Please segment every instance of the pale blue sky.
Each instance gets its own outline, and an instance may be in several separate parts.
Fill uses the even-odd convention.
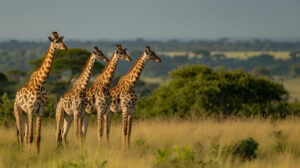
[[[134,39],[140,37],[147,39],[214,39],[222,37],[243,38],[300,38],[300,0],[147,0],[51,0],[0,0],[0,40],[13,38],[23,40],[43,40],[49,35],[51,31],[55,30],[64,35],[68,39],[94,40],[103,39],[116,40],[125,39]]]

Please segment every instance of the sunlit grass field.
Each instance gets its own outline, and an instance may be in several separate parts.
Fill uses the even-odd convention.
[[[157,153],[158,148],[162,151],[169,149],[172,151],[176,149],[185,149],[187,155],[192,156],[192,163],[180,162],[185,156],[180,155],[177,159],[181,166],[188,165],[187,167],[226,167],[230,168],[234,167],[238,168],[243,167],[259,167],[263,168],[268,167],[276,168],[289,167],[298,167],[300,164],[300,120],[296,119],[280,120],[276,121],[255,119],[239,120],[228,120],[221,122],[210,120],[186,121],[173,120],[168,121],[153,120],[139,121],[134,121],[133,125],[132,140],[132,145],[130,150],[122,150],[121,145],[121,128],[119,123],[113,123],[111,134],[111,144],[109,148],[104,142],[102,147],[97,146],[96,128],[94,122],[89,128],[87,138],[84,147],[79,147],[74,143],[73,136],[73,130],[71,129],[68,136],[69,146],[65,151],[62,147],[57,152],[55,149],[55,125],[50,122],[44,123],[42,130],[42,139],[40,156],[36,155],[34,142],[32,145],[30,154],[19,149],[16,136],[16,130],[14,126],[7,127],[1,126],[0,133],[0,167],[91,167],[167,167],[175,164],[167,158],[160,163]],[[226,156],[222,155],[222,149],[227,146],[232,145],[241,140],[249,138],[252,137],[258,142],[257,158],[249,161],[238,159],[233,159],[232,156]],[[283,137],[278,136],[279,133]]]
[[[287,51],[268,51],[264,52],[260,51],[247,51],[245,52],[212,52],[212,55],[219,54],[223,54],[228,58],[229,58],[246,59],[251,57],[258,56],[264,54],[268,54],[274,56],[275,59],[288,59],[290,58],[289,53],[291,52]]]
[[[288,59],[290,58],[289,51],[228,51],[224,52],[215,51],[211,52],[211,55],[219,54],[223,54],[228,58],[232,58],[241,59],[245,60],[251,57],[258,56],[264,54],[268,54],[274,56],[275,59]],[[158,52],[159,55],[164,55],[172,57],[179,56],[183,56],[187,55],[190,57],[195,57],[196,55],[192,52]]]
[[[300,78],[295,78],[293,79],[288,79],[283,81],[282,83],[284,86],[289,92],[291,99],[291,101],[294,101],[295,99],[299,101],[300,101]]]

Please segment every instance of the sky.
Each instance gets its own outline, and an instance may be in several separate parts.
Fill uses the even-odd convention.
[[[46,40],[52,31],[58,31],[58,33],[64,35],[66,39],[81,40],[118,40],[142,38],[152,40],[160,40],[177,39],[181,40],[202,39],[216,39],[224,37],[235,38],[248,38],[291,39],[300,38],[300,0],[146,0],[37,0],[0,0],[0,40],[14,39],[21,40]]]

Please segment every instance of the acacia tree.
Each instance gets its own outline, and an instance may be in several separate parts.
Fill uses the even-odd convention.
[[[0,83],[4,83],[8,81],[6,76],[4,76],[6,75],[0,72]]]
[[[61,50],[56,51],[54,57],[54,59],[51,71],[50,76],[54,77],[58,82],[67,82],[67,84],[70,84],[72,80],[78,76],[82,71],[84,67],[86,62],[90,56],[90,52],[86,50],[82,49],[75,48],[73,49],[69,49],[65,51]],[[39,67],[43,60],[43,58],[39,58],[30,62],[33,71]],[[103,68],[102,64],[96,61],[93,69],[92,74],[100,73]]]

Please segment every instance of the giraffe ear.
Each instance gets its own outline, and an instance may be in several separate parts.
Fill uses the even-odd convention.
[[[53,39],[50,37],[48,37],[49,41],[53,42]]]
[[[94,48],[95,52],[101,52],[96,45]]]
[[[122,50],[122,48],[121,44],[117,44],[116,46],[118,50]]]
[[[151,50],[149,46],[146,46],[146,51],[150,52]]]
[[[56,32],[52,32],[54,38],[57,39],[58,37],[58,33]]]

